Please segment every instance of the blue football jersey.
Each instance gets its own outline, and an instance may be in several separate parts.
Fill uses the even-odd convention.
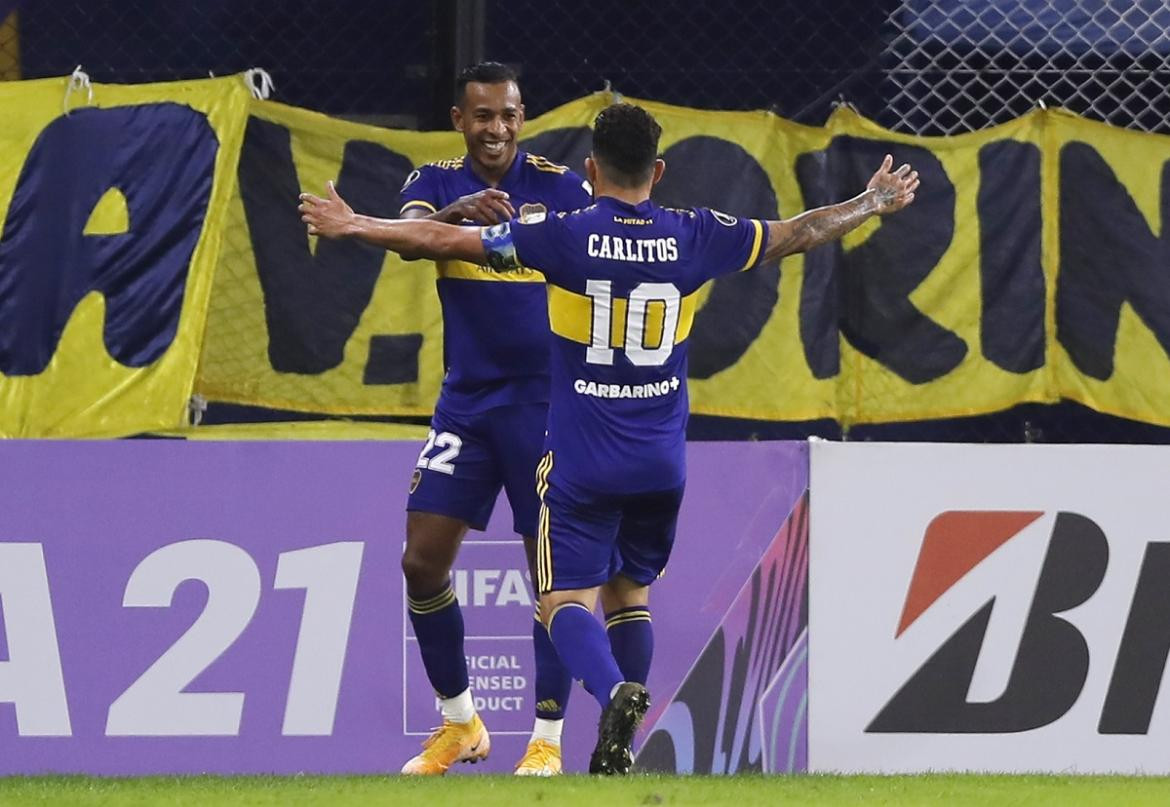
[[[542,271],[547,282],[550,329],[553,335],[550,412],[546,448],[554,453],[556,471],[569,481],[599,492],[634,493],[674,488],[685,480],[685,428],[689,410],[686,381],[688,344],[699,288],[713,277],[754,267],[766,248],[767,230],[759,219],[739,219],[708,209],[679,210],[662,208],[648,201],[635,206],[604,196],[583,210],[483,230],[492,264],[506,263],[509,244],[520,264]]]
[[[503,275],[463,261],[439,261],[437,265],[437,288],[443,314],[445,374],[440,401],[447,410],[471,414],[502,405],[549,401],[549,335],[544,277],[538,272],[525,269]],[[508,193],[518,216],[579,209],[591,203],[588,187],[580,176],[539,156],[520,151],[497,188]],[[402,211],[418,209],[433,213],[459,198],[490,187],[475,174],[467,157],[424,165],[409,176],[401,192]]]

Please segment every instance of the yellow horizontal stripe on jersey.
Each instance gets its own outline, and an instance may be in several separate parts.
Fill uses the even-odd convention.
[[[759,220],[750,219],[750,221],[754,228],[754,235],[752,248],[749,256],[746,262],[740,271],[746,270],[752,268],[758,260],[763,238],[763,223]]]
[[[587,345],[591,344],[592,314],[592,298],[549,284],[548,290],[550,327],[553,333],[572,341]],[[662,343],[665,304],[660,301],[653,301],[647,306],[646,337],[644,348],[653,349]],[[615,297],[612,301],[611,331],[609,347],[624,348],[626,320],[627,300]],[[697,292],[681,299],[679,320],[675,333],[675,345],[687,339],[693,323],[697,302]]]
[[[545,279],[542,273],[535,270],[524,268],[518,270],[502,272],[497,272],[483,266],[463,261],[438,261],[436,265],[438,276],[442,278],[450,278],[491,282],[543,283]]]
[[[406,203],[401,207],[399,215],[407,210],[414,208],[421,208],[432,212],[437,212],[437,208],[430,203],[422,200],[414,200]]]

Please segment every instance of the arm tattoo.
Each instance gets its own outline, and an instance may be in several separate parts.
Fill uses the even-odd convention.
[[[892,203],[897,199],[899,192],[896,188],[886,187],[875,188],[877,206],[880,208]]]
[[[790,247],[792,252],[808,250],[839,238],[854,229],[870,217],[881,203],[880,196],[866,192],[848,201],[807,211],[792,220],[794,226]]]

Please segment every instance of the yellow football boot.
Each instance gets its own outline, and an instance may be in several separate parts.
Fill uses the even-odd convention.
[[[445,774],[452,764],[459,762],[476,762],[487,757],[490,750],[490,736],[478,714],[469,723],[463,724],[446,721],[423,742],[423,751],[408,761],[401,770],[401,774],[439,776]]]
[[[524,776],[550,777],[562,774],[561,746],[544,740],[537,739],[529,742],[525,754],[515,767],[515,775]]]

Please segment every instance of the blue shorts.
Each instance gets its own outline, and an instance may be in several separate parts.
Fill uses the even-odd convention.
[[[431,431],[420,455],[413,475],[406,509],[448,516],[461,520],[480,531],[486,527],[501,488],[505,490],[513,515],[513,526],[516,534],[535,538],[540,504],[535,487],[535,469],[542,452],[548,408],[546,403],[503,406],[470,415],[454,414],[437,406],[431,422]]]
[[[684,487],[637,494],[598,494],[558,479],[546,455],[537,472],[538,488],[542,494],[541,521],[538,532],[537,555],[539,592],[590,588],[601,585],[619,573],[641,585],[650,585],[665,569],[673,545]]]

